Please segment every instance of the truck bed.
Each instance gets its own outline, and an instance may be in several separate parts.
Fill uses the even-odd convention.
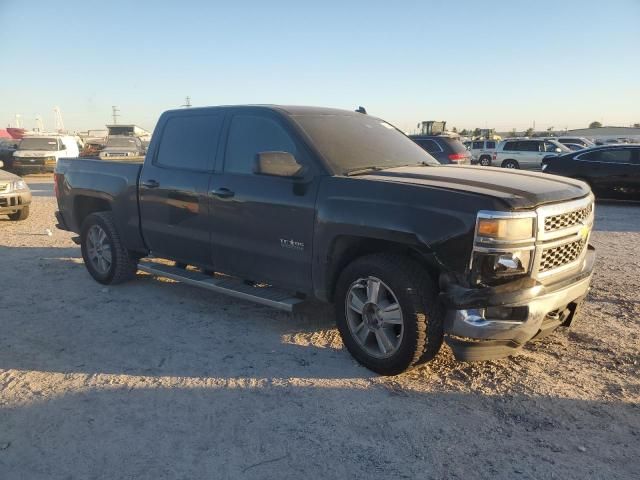
[[[83,221],[91,207],[97,203],[104,203],[105,208],[113,211],[116,224],[125,244],[132,250],[145,250],[144,243],[140,231],[140,221],[138,201],[138,181],[142,167],[142,158],[131,161],[111,161],[81,158],[63,158],[58,161],[55,171],[58,204],[61,217],[59,220],[63,227],[73,232],[80,233]]]

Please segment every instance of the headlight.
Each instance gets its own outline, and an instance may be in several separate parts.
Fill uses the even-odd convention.
[[[475,252],[473,260],[473,274],[476,279],[489,284],[510,277],[527,274],[529,272],[533,250],[526,249],[507,252]]]
[[[478,237],[490,239],[509,241],[514,241],[530,239],[534,236],[534,222],[532,217],[518,218],[484,218],[480,217],[477,222],[477,228],[476,233]]]
[[[471,283],[477,285],[497,285],[527,275],[531,271],[535,249],[535,239],[536,217],[535,212],[514,212],[480,211],[477,218],[473,252],[470,265]]]
[[[24,180],[18,180],[13,183],[13,189],[16,190],[22,190],[27,189],[27,186]]]

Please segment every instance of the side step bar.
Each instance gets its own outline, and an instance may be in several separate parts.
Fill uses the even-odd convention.
[[[142,262],[138,265],[138,269],[149,274],[169,278],[187,284],[257,303],[289,312],[294,312],[296,306],[304,300],[293,296],[289,293],[269,286],[265,287],[250,286],[239,280],[231,277],[218,277],[207,275],[197,271],[192,271],[157,263],[147,262]]]

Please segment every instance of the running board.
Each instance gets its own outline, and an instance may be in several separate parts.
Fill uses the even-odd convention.
[[[138,265],[138,269],[149,274],[169,278],[187,284],[206,289],[219,293],[246,300],[289,312],[293,312],[296,306],[303,302],[301,298],[296,298],[289,293],[269,286],[265,287],[252,286],[232,277],[216,277],[204,274],[198,271],[193,271],[156,263],[142,262]]]

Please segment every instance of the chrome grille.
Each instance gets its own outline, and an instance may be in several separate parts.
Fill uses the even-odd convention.
[[[544,228],[545,232],[550,232],[574,226],[582,222],[590,216],[592,209],[592,204],[589,204],[587,207],[574,211],[546,217],[544,221]]]
[[[538,271],[543,272],[558,268],[576,261],[580,256],[586,244],[584,238],[576,241],[561,245],[556,247],[544,249],[542,252],[541,258]]]
[[[5,193],[3,192],[8,192],[10,189],[10,183],[0,183],[0,192]]]

